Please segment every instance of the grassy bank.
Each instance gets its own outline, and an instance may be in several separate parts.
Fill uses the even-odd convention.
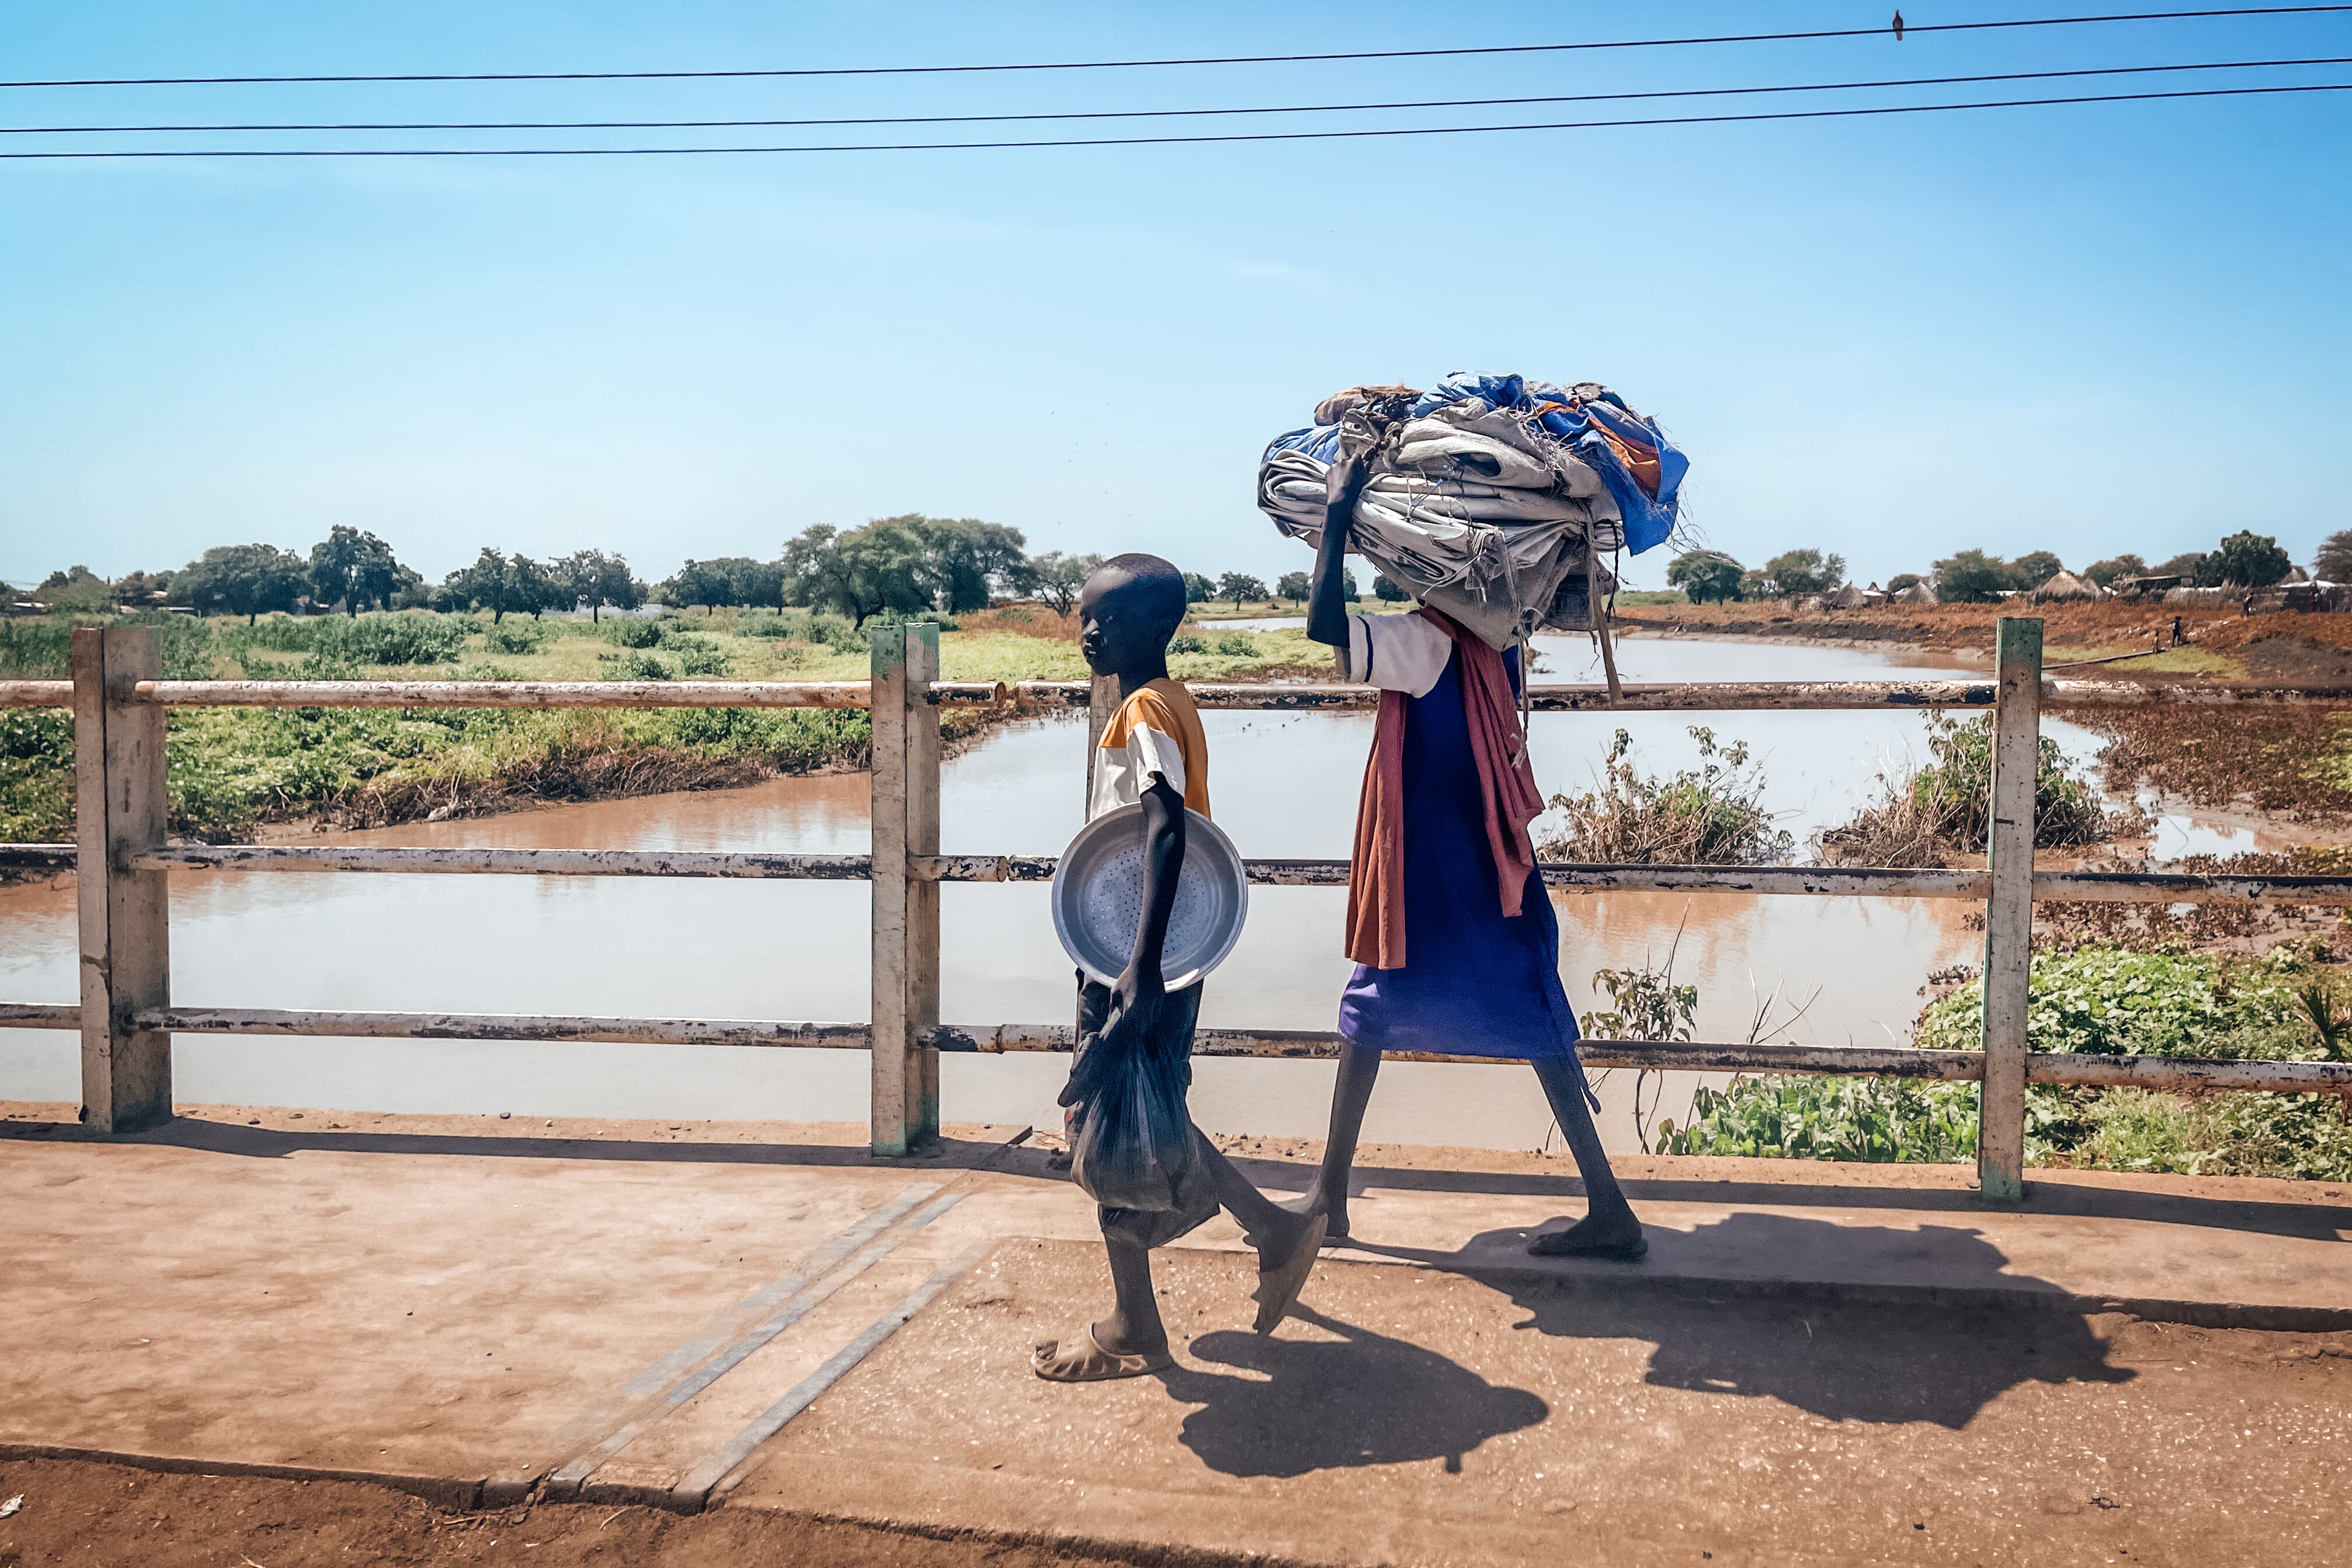
[[[2095,943],[2035,954],[2027,1017],[2032,1049],[2060,1054],[2352,1061],[2352,983],[2325,942],[2284,943],[2262,958]],[[2200,1174],[2352,1180],[2352,1121],[2336,1096],[2230,1092],[2191,1096],[2137,1089],[2078,1089],[2038,1086],[2028,1090],[2028,1162],[2038,1165]],[[1975,1158],[1978,1086],[1794,1076],[1735,1079],[1722,1090],[1699,1090],[1688,1126],[1661,1125],[1656,1152],[1883,1162],[1952,1162]],[[1970,980],[1927,1005],[1919,1020],[1916,1044],[1930,1048],[1980,1048],[1981,980]]]
[[[347,826],[473,815],[547,801],[583,800],[746,784],[769,776],[865,767],[871,732],[863,710],[185,710],[171,715],[168,764],[173,833],[216,841],[244,837],[264,824],[311,817]],[[136,617],[156,635],[167,679],[859,679],[869,670],[867,635],[837,616],[723,611],[643,619],[489,619],[415,612],[351,618],[269,616],[256,624],[176,616]],[[0,710],[0,838],[16,842],[64,838],[72,833],[72,721],[60,710]],[[1029,605],[969,617],[941,634],[942,676],[956,680],[1076,679],[1087,674],[1073,620]],[[1180,636],[1171,668],[1186,679],[1249,679],[1328,668],[1328,658],[1296,631],[1255,633],[1198,626]],[[55,679],[68,674],[71,620],[47,617],[0,623],[0,675]],[[969,740],[1012,715],[1012,710],[951,709],[942,714],[951,743]]]

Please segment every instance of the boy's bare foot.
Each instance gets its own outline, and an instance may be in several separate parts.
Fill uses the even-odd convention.
[[[1164,1347],[1130,1351],[1104,1347],[1095,1324],[1065,1340],[1041,1342],[1033,1348],[1032,1367],[1037,1376],[1049,1381],[1074,1383],[1112,1380],[1150,1374],[1172,1366],[1172,1359]]]
[[[1528,1239],[1526,1251],[1538,1257],[1580,1257],[1625,1261],[1639,1259],[1649,1248],[1639,1222],[1630,1212],[1607,1215],[1591,1215],[1565,1228],[1539,1232]]]
[[[1294,1305],[1319,1253],[1327,1232],[1328,1216],[1316,1211],[1292,1216],[1286,1212],[1286,1222],[1278,1236],[1250,1238],[1260,1258],[1259,1281],[1255,1296],[1258,1308],[1254,1327],[1259,1334],[1270,1334]]]

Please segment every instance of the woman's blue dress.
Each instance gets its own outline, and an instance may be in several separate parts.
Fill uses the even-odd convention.
[[[1483,800],[1465,715],[1458,652],[1426,696],[1406,698],[1402,775],[1407,964],[1391,970],[1359,965],[1340,1001],[1339,1033],[1359,1045],[1382,1049],[1529,1059],[1574,1059],[1579,1027],[1559,975],[1559,929],[1538,871],[1530,873],[1517,918],[1501,914],[1496,868],[1485,833]],[[1516,651],[1505,655],[1516,680]]]

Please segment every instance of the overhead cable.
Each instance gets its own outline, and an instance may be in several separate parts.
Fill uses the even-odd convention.
[[[1229,117],[1645,100],[1821,92],[2122,76],[2352,64],[2352,57],[2315,57],[1796,84],[1559,95],[1237,107],[838,118],[570,121],[295,122],[0,126],[0,135],[299,132],[528,131],[799,128]]]
[[[2352,83],[2322,83],[1931,104],[1895,105],[1721,115],[1432,127],[1375,128],[1108,138],[1010,140],[977,142],[835,143],[716,146],[439,148],[323,148],[75,149],[0,152],[0,160],[70,160],[331,158],[584,157],[782,154],[1116,147],[1326,141],[1817,120],[2059,106],[2352,91]]]
[[[1067,71],[1500,56],[1896,36],[1890,26],[1552,43],[1240,56],[1148,58],[1069,61],[854,67],[669,70],[331,74],[31,79],[0,81],[0,89],[458,82],[573,81],[865,77]],[[2158,21],[2311,15],[2352,11],[2352,3],[2239,7],[1905,25],[1899,36]]]

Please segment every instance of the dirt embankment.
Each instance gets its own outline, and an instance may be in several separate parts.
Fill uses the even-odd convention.
[[[2119,653],[2151,647],[2159,639],[2169,649],[2176,613],[2180,622],[2185,653],[2155,664],[2205,662],[2209,668],[2138,671],[2131,662],[2100,667],[2098,679],[2231,679],[2285,684],[2352,684],[2352,614],[2280,614],[2244,616],[2232,611],[2200,607],[2177,610],[2158,604],[2110,603],[1906,605],[1795,613],[1779,601],[1705,605],[1641,606],[1619,610],[1618,620],[1630,632],[1680,636],[1714,635],[1867,644],[1892,644],[1982,655],[1992,647],[1996,622],[2004,616],[2032,615],[2043,620],[2046,648]],[[2210,657],[2201,662],[2185,657],[2200,653]]]
[[[686,1517],[649,1508],[552,1504],[484,1511],[450,1510],[386,1488],[355,1482],[152,1472],[86,1460],[0,1460],[0,1499],[22,1497],[16,1513],[0,1522],[0,1568],[47,1568],[52,1564],[137,1564],[143,1568],[319,1568],[356,1563],[434,1565],[513,1563],[545,1568],[730,1568],[774,1563],[813,1568],[1128,1568],[1180,1561],[1198,1568],[1241,1561],[1190,1552],[1118,1556],[1078,1547],[1021,1544],[972,1537],[941,1537],[744,1508]]]

